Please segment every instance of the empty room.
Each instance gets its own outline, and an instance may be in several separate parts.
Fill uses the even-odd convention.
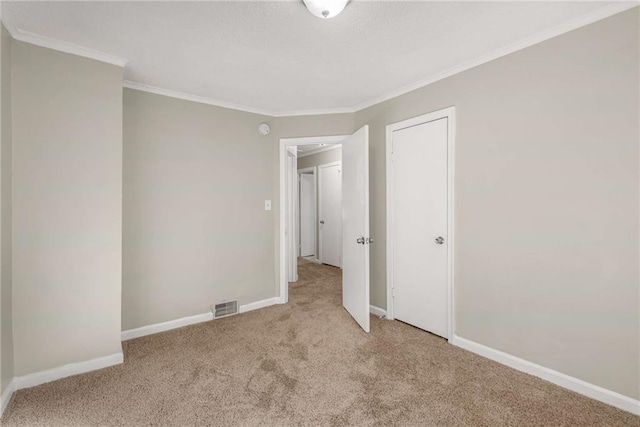
[[[10,426],[640,426],[640,4],[636,1],[413,1],[396,0],[166,1],[0,1],[0,425]]]

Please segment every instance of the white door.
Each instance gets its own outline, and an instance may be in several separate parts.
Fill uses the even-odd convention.
[[[300,199],[300,255],[304,257],[315,255],[315,219],[316,205],[315,201],[316,197],[315,190],[315,175],[310,173],[302,173],[300,176],[299,187]]]
[[[369,131],[366,125],[343,142],[342,155],[343,233],[342,249],[343,257],[343,305],[365,332],[370,332],[370,317],[369,256],[371,239],[369,233],[369,170],[368,149]]]
[[[392,154],[393,182],[392,195],[393,309],[395,318],[448,339],[448,297],[447,268],[448,250],[447,221],[447,147],[448,118],[440,119],[394,131],[392,137]]]
[[[342,267],[342,182],[341,173],[342,167],[340,162],[327,165],[319,166],[320,208],[319,216],[320,236],[320,262],[326,264],[338,267]]]

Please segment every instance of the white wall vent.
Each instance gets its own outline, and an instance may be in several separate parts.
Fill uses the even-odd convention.
[[[237,300],[233,301],[230,301],[217,304],[214,305],[214,311],[213,309],[214,318],[219,318],[239,313],[238,312],[238,304]]]

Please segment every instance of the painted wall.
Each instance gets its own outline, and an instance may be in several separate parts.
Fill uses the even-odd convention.
[[[322,165],[342,160],[342,149],[341,147],[303,157],[298,157],[297,164],[298,170],[311,167],[316,167]],[[320,226],[318,223],[316,227],[315,252],[315,258],[319,260],[319,240]],[[316,215],[317,221],[320,221],[319,206],[319,199],[320,193],[316,190]],[[320,176],[316,175],[316,180]],[[315,172],[319,174],[319,170]],[[319,186],[315,189],[318,190]]]
[[[13,325],[15,353],[15,375],[18,376],[121,352],[120,327],[121,308],[122,208],[122,68],[92,60],[15,41],[12,47],[13,167]]]
[[[238,299],[241,305],[278,296],[278,211],[278,144],[280,137],[338,134],[352,130],[352,115],[284,118],[277,119],[126,89],[124,93],[123,297],[122,326],[124,330],[209,312],[211,304],[229,299]],[[266,121],[272,126],[272,133],[264,138],[257,133],[258,124]],[[264,211],[264,202],[272,199],[272,211]]]
[[[341,161],[342,157],[342,148],[336,148],[330,150],[306,156],[302,157],[298,157],[297,165],[298,169],[302,169],[321,165],[338,161]]]
[[[640,395],[639,264],[639,62],[639,14],[636,8],[459,74],[357,113],[357,127],[370,124],[371,210],[371,235],[377,239],[371,250],[371,303],[386,308],[385,267],[385,125],[451,106],[457,109],[455,254],[456,334],[463,337],[637,399]]]
[[[276,296],[273,269],[273,218],[276,211],[264,211],[264,200],[271,199],[274,170],[272,137],[261,137],[257,131],[258,125],[267,119],[262,116],[126,89],[124,93],[124,196],[123,307],[122,318],[124,330],[209,312],[211,304],[238,298],[240,305]]]
[[[12,168],[11,153],[12,149],[11,104],[11,37],[4,27],[0,24],[0,41],[1,45],[0,72],[1,87],[0,91],[0,114],[1,118],[0,129],[0,248],[0,390],[1,395],[13,377],[14,364],[13,353],[12,310],[12,215],[11,201],[12,197]]]

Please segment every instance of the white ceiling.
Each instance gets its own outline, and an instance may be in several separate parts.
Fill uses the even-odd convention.
[[[351,1],[342,14],[333,19],[321,20],[311,15],[300,1],[148,2],[9,2],[2,1],[2,19],[13,32],[25,31],[128,59],[124,80],[206,98],[225,105],[277,115],[322,110],[353,110],[419,82],[533,36],[611,5],[607,2],[459,2]]]

